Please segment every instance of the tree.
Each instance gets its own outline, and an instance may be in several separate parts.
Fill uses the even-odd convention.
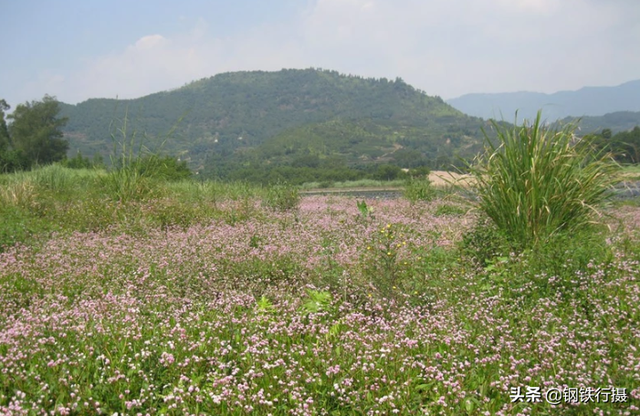
[[[623,162],[636,164],[640,163],[640,125],[631,130],[626,132],[621,132],[615,135],[612,139],[616,148],[620,149],[621,154],[619,160]]]
[[[0,156],[9,148],[10,142],[8,130],[7,125],[5,119],[5,111],[9,110],[10,106],[6,102],[4,99],[0,99]]]
[[[29,165],[28,164],[22,152],[12,149],[12,143],[7,124],[5,120],[5,111],[9,110],[10,106],[2,99],[0,99],[0,173],[4,173],[22,169]]]
[[[34,101],[18,105],[13,113],[7,117],[11,120],[8,130],[13,149],[26,157],[30,165],[37,164],[46,164],[65,159],[69,145],[67,141],[63,139],[63,133],[61,128],[65,126],[68,120],[67,118],[57,118],[60,111],[59,102],[53,97],[45,95],[42,101]]]
[[[401,175],[402,171],[400,167],[394,165],[386,164],[381,164],[383,165],[378,165],[377,169],[373,177],[378,180],[387,180],[387,181],[396,179]]]

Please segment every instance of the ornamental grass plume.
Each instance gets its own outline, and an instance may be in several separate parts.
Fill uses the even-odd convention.
[[[594,151],[574,135],[575,125],[569,125],[559,129],[546,129],[541,122],[541,111],[531,125],[525,120],[521,127],[516,124],[509,128],[492,120],[497,136],[493,140],[485,133],[485,151],[469,169],[476,180],[476,188],[479,198],[479,207],[511,241],[521,247],[530,247],[560,232],[577,230],[591,223],[599,205],[611,196],[610,188],[616,181],[617,166],[608,154]]]

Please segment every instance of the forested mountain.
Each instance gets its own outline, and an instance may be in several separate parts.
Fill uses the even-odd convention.
[[[580,118],[568,117],[559,121],[564,124],[571,122],[576,122],[579,128],[579,133],[582,134],[599,133],[605,129],[609,129],[612,133],[616,133],[629,131],[640,125],[640,111],[638,112],[622,111],[624,112],[619,112],[609,113],[602,116],[587,116]]]
[[[400,80],[374,79],[343,75],[334,71],[308,69],[273,72],[238,72],[221,74],[194,82],[177,89],[130,100],[93,99],[74,105],[62,104],[61,116],[70,118],[64,133],[70,144],[70,155],[80,150],[87,157],[99,152],[106,156],[113,150],[114,140],[129,143],[134,134],[137,144],[142,138],[149,149],[177,155],[188,160],[192,168],[206,175],[223,177],[261,175],[264,168],[311,169],[332,167],[336,169],[372,169],[371,165],[390,163],[402,168],[424,165],[449,164],[459,155],[471,155],[478,149],[483,121],[463,114],[436,97],[429,96]],[[127,117],[126,140],[123,133],[125,113]]]
[[[551,94],[528,92],[498,93],[492,94],[469,94],[446,101],[452,106],[467,114],[487,119],[492,118],[513,122],[516,110],[520,119],[534,120],[538,110],[543,108],[543,118],[552,121],[568,117],[601,116],[609,113],[620,112],[640,112],[640,79],[612,87],[585,87],[575,91],[562,91]]]

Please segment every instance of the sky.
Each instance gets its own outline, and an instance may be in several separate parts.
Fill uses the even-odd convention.
[[[192,81],[226,72],[256,70],[275,71],[284,68],[321,68],[367,77],[394,79],[398,77],[426,93],[448,99],[468,93],[530,91],[550,93],[562,90],[575,90],[585,86],[612,86],[640,78],[640,0],[232,0],[184,0],[178,1],[150,0],[46,0],[0,0],[0,25],[3,35],[0,45],[0,94],[11,106],[52,95],[64,102],[74,104],[92,98],[134,98],[160,91],[178,88]]]

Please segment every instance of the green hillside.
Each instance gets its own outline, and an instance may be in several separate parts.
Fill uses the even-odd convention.
[[[220,177],[241,176],[240,171],[271,169],[275,167],[300,168],[319,165],[365,170],[384,163],[390,163],[402,168],[424,165],[432,167],[450,163],[459,155],[471,155],[477,148],[481,134],[482,120],[464,115],[436,97],[431,97],[400,80],[374,79],[343,75],[335,71],[308,69],[273,72],[238,72],[221,74],[194,82],[172,91],[162,92],[131,100],[92,99],[76,105],[62,104],[62,115],[70,118],[64,133],[70,144],[70,155],[80,150],[86,157],[98,153],[107,157],[113,151],[114,139],[122,141],[125,113],[127,117],[127,138],[135,134],[138,142],[153,150],[178,155],[203,175]]]
[[[638,126],[640,126],[640,112],[621,111],[606,114],[602,116],[587,116],[579,118],[570,117],[560,120],[561,124],[567,124],[572,122],[576,122],[582,134],[600,133],[602,130],[607,129],[614,133],[629,131]]]

